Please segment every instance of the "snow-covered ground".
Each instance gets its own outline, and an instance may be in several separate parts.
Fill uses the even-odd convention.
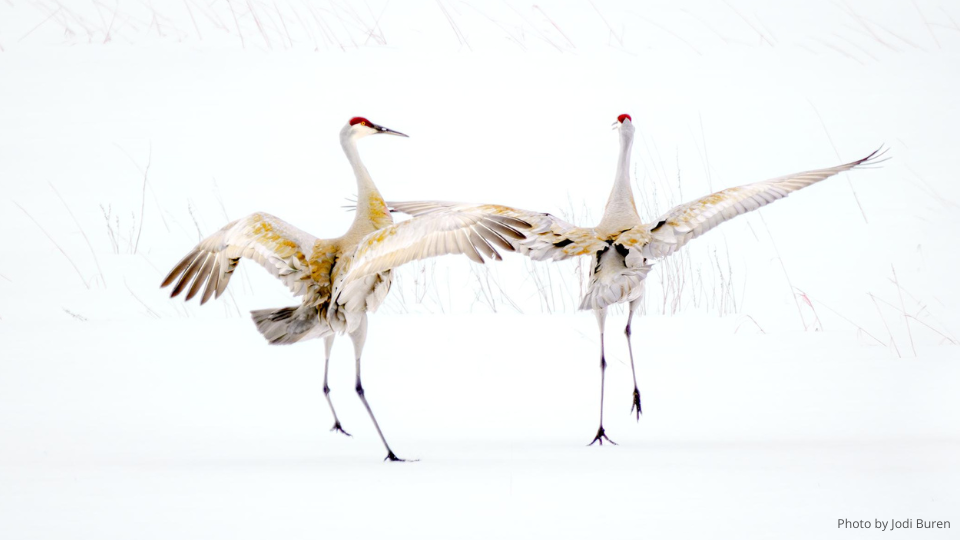
[[[332,421],[318,386],[323,376],[318,347],[266,348],[247,321],[164,320],[57,325],[55,345],[47,327],[26,323],[3,324],[1,336],[8,354],[0,372],[0,419],[4,433],[0,521],[6,538],[242,538],[371,537],[582,537],[592,534],[658,538],[859,537],[851,531],[836,531],[836,519],[954,519],[958,507],[957,362],[934,346],[920,350],[921,358],[903,362],[846,335],[789,333],[772,336],[734,334],[729,320],[676,317],[646,320],[640,359],[645,412],[639,424],[628,414],[632,389],[624,345],[613,341],[608,380],[607,429],[619,446],[586,447],[596,429],[596,343],[586,317],[530,315],[392,316],[376,316],[366,356],[365,388],[392,445],[401,457],[421,459],[418,463],[389,464],[353,389],[349,346],[335,349],[331,394],[351,439],[327,432]],[[427,345],[403,347],[421,341],[427,327],[441,336]],[[909,530],[902,538],[925,538]]]
[[[675,3],[410,3],[282,1],[77,4],[13,0],[0,4],[0,199],[4,247],[0,262],[0,538],[310,538],[324,536],[447,538],[620,536],[655,538],[861,538],[879,531],[838,529],[837,520],[951,520],[950,531],[894,531],[898,538],[955,538],[960,524],[960,347],[960,287],[956,286],[960,144],[960,9],[934,2]],[[386,198],[495,202],[566,215],[584,225],[599,217],[612,180],[617,143],[608,126],[623,111],[632,114],[638,129],[633,159],[641,211],[651,219],[668,206],[721,188],[862,157],[883,143],[893,158],[880,168],[843,175],[725,225],[690,245],[682,266],[662,265],[650,275],[646,312],[633,326],[644,412],[639,423],[628,414],[632,386],[620,315],[609,319],[606,428],[619,446],[585,447],[596,430],[598,338],[592,314],[572,312],[580,285],[574,264],[546,267],[511,257],[485,271],[453,258],[405,268],[385,308],[373,316],[363,364],[366,392],[396,453],[419,463],[382,464],[382,448],[354,392],[350,344],[338,340],[332,367],[332,396],[351,439],[327,431],[332,421],[322,394],[322,343],[269,348],[252,328],[247,310],[293,304],[285,288],[253,265],[242,266],[227,295],[203,308],[170,300],[157,287],[162,276],[201,236],[253,210],[274,213],[322,238],[339,235],[353,217],[341,208],[356,190],[335,136],[346,119],[360,114],[412,137],[363,140],[360,153]]]

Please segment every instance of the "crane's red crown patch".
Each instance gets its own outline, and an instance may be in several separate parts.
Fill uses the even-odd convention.
[[[354,125],[359,124],[368,125],[372,124],[370,121],[363,117],[354,117],[350,119],[349,123],[350,125]]]
[[[622,114],[618,116],[618,122],[623,123],[625,119],[633,121],[629,114]]]

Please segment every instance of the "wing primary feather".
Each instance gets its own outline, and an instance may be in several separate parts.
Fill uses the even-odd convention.
[[[222,258],[219,254],[214,260],[213,266],[203,294],[201,298],[201,305],[205,304],[210,298],[217,288],[217,284],[220,278],[222,261]]]
[[[194,280],[193,284],[187,294],[185,301],[188,301],[194,297],[200,291],[202,286],[206,283],[209,274],[212,268],[213,260],[217,257],[211,253],[207,255],[207,256],[201,266]]]
[[[468,235],[471,244],[479,250],[488,258],[495,260],[501,260],[500,256],[492,246],[475,230],[471,229]]]
[[[200,254],[199,250],[196,249],[192,251],[181,260],[166,277],[161,284],[161,288],[164,288],[168,286],[178,277],[182,274],[182,273]]]
[[[526,221],[520,219],[507,216],[491,216],[492,218],[497,220],[506,225],[511,227],[515,229],[527,229],[532,228],[532,225]]]
[[[205,254],[201,252],[198,252],[197,256],[190,265],[184,272],[177,283],[171,294],[171,297],[175,297],[180,294],[183,290],[190,282],[194,276],[199,270],[202,263],[205,258]]]
[[[466,233],[461,229],[457,229],[455,233],[456,242],[460,251],[473,261],[480,264],[484,264],[484,260],[477,250],[470,242]]]
[[[488,222],[487,227],[495,231],[504,237],[509,237],[515,240],[522,240],[526,238],[523,234],[514,228],[503,223],[498,220],[492,219]]]
[[[479,224],[478,231],[485,239],[505,250],[511,252],[515,251],[514,246],[508,242],[498,233],[489,227],[489,222],[485,221]]]
[[[215,295],[215,298],[219,298],[225,290],[236,267],[239,262],[239,258],[228,258],[223,267],[223,276],[219,279]]]
[[[460,252],[467,256],[472,262],[483,264],[483,259],[477,249],[470,244],[470,240],[462,229],[458,229],[452,232],[452,233],[457,249],[455,250]]]

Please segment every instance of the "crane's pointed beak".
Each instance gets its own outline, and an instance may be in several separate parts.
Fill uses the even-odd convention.
[[[617,129],[620,125],[621,124],[619,121],[615,121],[612,125],[612,129]]]
[[[388,134],[405,137],[409,137],[409,136],[400,132],[386,128],[382,126],[378,125],[372,126],[381,134]]]

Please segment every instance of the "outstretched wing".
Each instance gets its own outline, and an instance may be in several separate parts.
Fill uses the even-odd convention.
[[[414,218],[376,230],[362,239],[354,251],[345,279],[350,280],[392,269],[408,262],[448,254],[463,254],[475,262],[483,264],[484,257],[495,260],[501,260],[497,248],[513,252],[515,243],[525,238],[525,232],[530,229],[530,224],[520,219],[485,211],[478,207],[461,211],[435,211],[425,212]]]
[[[520,220],[531,225],[525,232],[525,238],[511,241],[513,248],[535,260],[561,260],[577,256],[594,254],[606,248],[607,244],[599,236],[594,229],[577,227],[548,213],[533,212],[499,205],[473,205],[460,203],[437,201],[415,201],[411,202],[387,202],[388,207],[393,211],[401,212],[413,216],[423,216],[436,213],[455,214],[477,212]]]
[[[643,255],[647,257],[661,257],[671,254],[688,242],[720,224],[738,215],[752,211],[794,192],[842,172],[864,165],[877,163],[883,153],[879,149],[864,158],[834,167],[809,171],[723,190],[671,209],[652,224],[646,224],[626,232],[617,241],[630,248],[630,242],[644,246]]]
[[[190,300],[204,287],[201,304],[207,302],[214,293],[218,298],[225,289],[241,257],[254,260],[284,282],[294,294],[321,293],[322,280],[316,280],[314,274],[328,273],[336,254],[324,252],[324,242],[269,214],[255,213],[230,223],[202,241],[174,267],[164,280],[160,288],[166,287],[177,281],[170,297],[174,297],[187,290],[186,300]],[[326,281],[327,296],[329,296],[329,277]]]

